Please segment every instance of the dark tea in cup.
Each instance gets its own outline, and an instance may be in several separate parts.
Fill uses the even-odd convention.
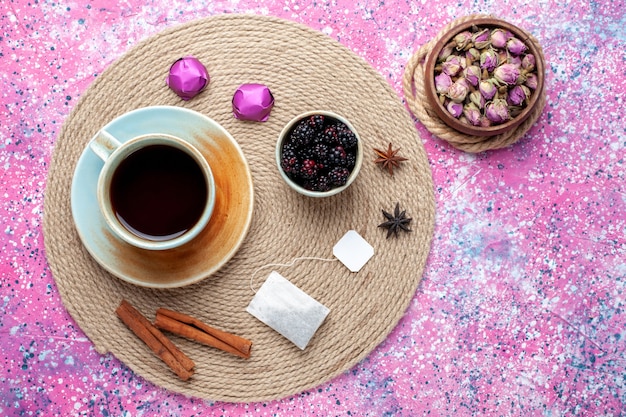
[[[180,149],[167,145],[149,145],[133,152],[120,163],[113,175],[110,187],[110,197],[114,212],[120,222],[133,233],[148,240],[167,240],[180,236],[192,228],[199,220],[205,207],[208,194],[206,180],[200,167],[190,155]]]
[[[107,132],[101,131],[90,145],[93,151],[105,161],[98,183],[98,200],[102,214],[113,232],[128,243],[144,249],[169,249],[182,245],[195,237],[208,224],[215,202],[215,186],[213,176],[208,163],[197,149],[182,139],[170,135],[158,134],[140,136],[121,143]]]

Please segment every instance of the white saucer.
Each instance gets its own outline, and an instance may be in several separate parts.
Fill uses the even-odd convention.
[[[226,130],[213,120],[193,110],[170,106],[155,106],[134,110],[111,121],[104,128],[122,142],[139,135],[159,132],[181,137],[198,148],[208,161],[213,171],[217,191],[215,208],[208,226],[192,241],[180,248],[162,251],[153,251],[135,248],[112,235],[99,210],[96,194],[97,181],[103,162],[87,146],[80,157],[73,176],[71,192],[71,209],[77,231],[86,249],[101,266],[122,280],[141,286],[157,288],[174,288],[195,283],[213,274],[231,259],[242,244],[251,223],[253,210],[253,186],[252,177],[245,157],[237,142]]]

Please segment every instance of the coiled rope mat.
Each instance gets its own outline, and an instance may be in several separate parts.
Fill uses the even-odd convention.
[[[528,118],[514,129],[497,135],[487,137],[468,135],[451,128],[441,120],[428,102],[425,91],[424,72],[425,61],[435,44],[449,31],[455,26],[478,18],[493,17],[489,15],[473,14],[456,19],[441,29],[436,36],[417,50],[408,61],[403,76],[403,90],[409,109],[431,133],[449,143],[456,148],[471,153],[475,153],[507,147],[515,143],[528,131],[541,115],[546,101],[545,88],[541,93],[535,109]],[[533,40],[543,58],[543,52],[539,43],[529,32],[527,36]]]
[[[100,75],[77,104],[63,126],[52,159],[46,192],[44,226],[47,257],[65,306],[100,353],[110,352],[143,377],[157,385],[192,396],[234,402],[277,399],[314,387],[348,370],[381,343],[402,317],[419,284],[430,248],[435,210],[432,178],[426,154],[408,113],[386,81],[363,60],[331,38],[301,25],[275,18],[246,15],[225,15],[202,19],[163,31],[135,46]],[[190,108],[217,120],[239,142],[249,162],[254,184],[255,204],[252,224],[243,246],[223,269],[197,284],[169,291],[135,287],[107,273],[88,255],[77,235],[70,213],[70,188],[74,168],[89,139],[105,124],[127,111],[150,105],[172,105]],[[279,176],[274,160],[275,141],[282,127],[295,115],[313,109],[332,110],[350,119],[365,142],[365,161],[359,177],[345,193],[325,199],[309,199],[291,191]],[[350,229],[356,230],[375,247],[375,255],[359,273],[351,273],[340,262],[301,261],[288,268],[274,268],[300,288],[331,309],[329,315],[304,352],[244,311],[254,295],[249,281],[259,267],[274,262],[285,263],[299,256],[332,258],[332,246]],[[187,313],[215,326],[253,340],[252,357],[248,361],[173,335],[172,340],[196,362],[196,373],[189,382],[182,382],[119,321],[113,311],[124,297],[152,321],[156,308],[165,307]],[[206,65],[212,79],[205,92],[184,103],[163,82],[172,62],[184,55],[193,55]],[[267,123],[240,122],[232,117],[231,100],[236,87],[247,82],[268,84],[277,102]],[[373,147],[385,147],[391,140],[409,160],[392,177],[373,163]],[[412,219],[412,232],[386,239],[386,230],[376,227],[385,220],[380,209],[392,211],[397,201]],[[258,288],[272,269],[257,272],[254,285]]]

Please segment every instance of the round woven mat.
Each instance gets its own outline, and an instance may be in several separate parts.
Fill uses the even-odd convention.
[[[541,115],[546,101],[545,88],[541,93],[535,109],[524,122],[516,128],[501,134],[487,137],[467,135],[450,127],[441,120],[428,102],[425,89],[424,74],[425,60],[435,44],[450,30],[456,25],[479,18],[494,16],[487,15],[473,14],[456,19],[441,29],[436,36],[417,50],[408,61],[403,76],[403,89],[409,109],[432,134],[448,142],[456,148],[471,153],[475,153],[507,147],[518,141],[528,131]],[[533,39],[540,53],[543,54],[540,44],[532,35],[528,33],[529,38]]]
[[[226,15],[199,20],[165,31],[137,45],[107,69],[85,93],[64,124],[53,155],[46,192],[44,225],[46,252],[59,292],[71,315],[101,353],[110,352],[143,377],[160,386],[192,396],[236,402],[276,399],[312,388],[351,368],[382,342],[404,314],[421,279],[433,235],[435,208],[432,178],[426,154],[409,115],[388,83],[365,62],[333,39],[301,25],[271,17]],[[75,230],[70,212],[70,188],[74,167],[89,139],[105,124],[127,111],[150,105],[177,105],[198,111],[221,123],[241,145],[253,175],[255,203],[252,225],[241,249],[223,269],[197,284],[172,290],[149,289],[130,285],[105,272],[86,252]],[[290,190],[280,177],[274,162],[274,146],[281,128],[296,114],[313,109],[333,110],[350,120],[364,139],[366,156],[360,175],[347,191],[326,199],[309,199]],[[331,310],[329,315],[304,352],[244,311],[254,294],[249,285],[253,275],[257,289],[272,270],[254,271],[269,263],[285,263],[299,256],[332,258],[332,247],[350,228],[358,231],[375,249],[375,255],[359,273],[351,273],[341,263],[306,260],[276,270]],[[173,335],[172,340],[196,362],[196,373],[189,382],[182,382],[120,322],[113,311],[124,297],[152,321],[156,308],[165,307],[193,315],[212,325],[253,340],[252,357],[247,361]],[[206,90],[186,103],[164,85],[170,64],[183,55],[194,55],[206,65],[212,79]],[[271,88],[277,102],[267,123],[242,122],[232,118],[231,96],[241,83],[264,83]],[[397,201],[412,219],[412,232],[385,239],[386,231],[376,226],[385,220],[380,209],[392,211]],[[391,176],[374,164],[372,147],[385,148],[390,140],[408,160]]]

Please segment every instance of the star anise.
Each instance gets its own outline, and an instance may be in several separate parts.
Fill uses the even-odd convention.
[[[400,162],[407,161],[408,159],[397,155],[400,148],[393,150],[392,143],[389,143],[387,150],[385,151],[375,148],[374,150],[378,157],[374,162],[378,164],[382,164],[382,169],[387,168],[391,176],[393,176],[393,168],[398,167]]]
[[[393,214],[390,213],[382,209],[382,213],[388,221],[383,222],[377,226],[389,229],[388,230],[386,238],[390,237],[393,232],[397,238],[398,234],[398,231],[401,230],[408,232],[412,231],[408,226],[412,219],[406,216],[406,209],[400,212],[399,203],[396,203],[395,209]]]

